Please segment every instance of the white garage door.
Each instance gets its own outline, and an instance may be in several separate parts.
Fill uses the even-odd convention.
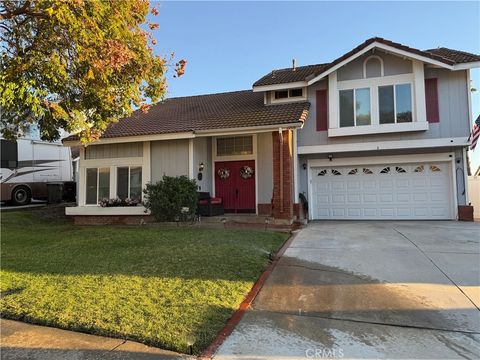
[[[437,163],[395,164],[377,165],[326,167],[315,167],[311,169],[312,197],[312,219],[319,219],[451,219],[453,215],[452,175],[450,163]]]

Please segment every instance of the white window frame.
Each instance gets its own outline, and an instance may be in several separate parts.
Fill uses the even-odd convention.
[[[415,121],[413,116],[414,110],[413,111],[414,106],[413,85],[414,84],[408,83],[396,83],[398,84],[390,85],[380,85],[383,86],[393,86],[393,90],[394,112],[394,123],[392,124],[404,124],[402,123],[398,123],[397,118],[397,108],[396,91],[396,87],[399,85],[410,85],[411,98],[412,112],[412,121],[410,122],[404,122],[407,123],[411,123]],[[379,125],[383,125],[390,124],[392,123],[381,124],[380,121],[380,105],[378,100],[378,119]],[[377,92],[376,96],[378,97],[378,93],[380,86],[377,87]]]
[[[286,103],[295,102],[306,101],[307,99],[307,87],[303,87],[298,87],[286,89],[280,89],[271,91],[270,96],[270,101],[272,104],[277,103]],[[275,99],[275,93],[278,91],[288,91],[288,97],[286,98],[279,99]],[[295,96],[293,97],[290,95],[292,90],[296,90],[297,89],[302,89],[302,96]]]
[[[395,126],[405,126],[416,122],[415,91],[415,83],[413,74],[401,74],[403,75],[385,76],[387,77],[341,81],[337,82],[336,97],[336,119],[340,132],[346,129],[348,133],[350,129],[357,128],[361,128],[368,133],[382,132],[382,127]],[[396,106],[396,85],[402,85],[404,84],[409,84],[411,91],[412,117],[412,122],[404,123],[397,123]],[[395,123],[387,124],[380,124],[379,101],[378,90],[380,86],[394,86],[394,97]],[[370,91],[370,101],[371,125],[356,125],[356,110],[355,101],[356,97],[355,90],[369,87]],[[354,120],[355,125],[347,127],[340,127],[340,104],[339,95],[341,90],[354,90]],[[329,128],[329,132],[333,129]],[[396,131],[392,128],[392,132]],[[356,135],[354,134],[347,134],[348,135]]]
[[[120,166],[115,166],[115,188],[114,190],[115,194],[115,198],[119,198],[118,193],[118,169],[121,168],[128,168],[128,182],[127,186],[128,186],[127,198],[131,198],[130,195],[130,178],[131,168],[133,167],[137,168],[137,167],[141,168],[142,181],[142,185],[143,184],[143,166],[139,165],[124,165]],[[143,201],[143,186],[142,186],[142,190],[141,194],[140,201]]]
[[[338,90],[338,94],[340,94],[340,91],[351,90],[353,90],[353,100],[354,124],[353,126],[349,126],[341,127],[340,122],[340,95],[338,95],[339,97],[339,112],[338,110],[339,117],[339,125],[341,129],[360,126],[362,127],[369,126],[373,124],[373,110],[372,99],[371,88],[369,87],[361,87],[357,88],[351,89]],[[356,96],[356,91],[362,89],[368,89],[370,93],[370,124],[368,125],[357,125],[357,121]]]
[[[112,179],[111,167],[107,166],[100,166],[96,167],[88,166],[85,169],[85,206],[98,206],[99,198],[98,200],[99,186],[99,169],[109,169],[109,194],[111,194],[111,177]],[[87,173],[89,169],[95,169],[97,173],[96,180],[96,197],[97,201],[96,204],[88,204],[86,203],[87,199]]]

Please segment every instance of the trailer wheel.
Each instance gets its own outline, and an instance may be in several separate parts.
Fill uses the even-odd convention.
[[[14,189],[12,193],[11,200],[12,204],[18,206],[25,205],[29,204],[31,200],[31,196],[30,191],[27,187],[23,186],[19,186]]]

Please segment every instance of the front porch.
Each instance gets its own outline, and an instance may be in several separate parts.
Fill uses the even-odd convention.
[[[265,223],[267,218],[268,223],[291,223],[296,218],[303,218],[296,198],[297,156],[295,149],[296,129],[276,129],[269,129],[258,129],[254,132],[199,134],[186,138],[144,139],[140,141],[95,143],[81,150],[79,166],[79,183],[78,206],[66,208],[66,214],[75,217],[89,217],[89,222],[94,221],[95,217],[150,217],[141,203],[144,197],[142,191],[148,182],[157,182],[164,176],[179,176],[184,175],[196,180],[199,192],[208,192],[210,196],[221,199],[226,214],[246,214],[254,216],[240,216],[240,222]],[[98,205],[101,200],[117,198],[139,201],[139,206],[102,207]],[[212,222],[218,221],[212,218]]]

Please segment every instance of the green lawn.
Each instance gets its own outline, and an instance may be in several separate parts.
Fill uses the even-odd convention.
[[[29,211],[1,213],[1,312],[4,317],[97,334],[131,339],[167,349],[188,353],[188,344],[193,341],[196,354],[207,347],[243,299],[267,265],[269,251],[276,251],[287,238],[287,234],[240,230],[182,228],[165,228],[157,226],[100,226],[78,227],[59,221],[41,219],[35,211]]]

